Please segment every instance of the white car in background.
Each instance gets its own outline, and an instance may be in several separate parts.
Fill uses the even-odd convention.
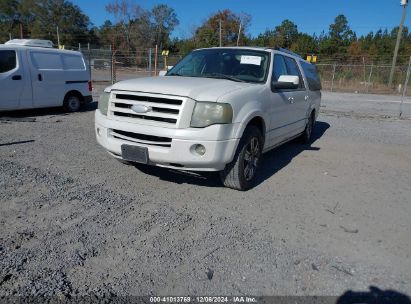
[[[19,39],[14,39],[0,45],[0,111],[63,106],[65,110],[71,112],[78,111],[84,103],[92,102],[90,73],[88,69],[82,54],[76,51],[61,50],[53,48],[52,42],[47,40]]]
[[[203,171],[219,171],[223,184],[234,189],[245,190],[253,186],[255,181],[263,153],[297,137],[308,143],[319,111],[321,96],[321,84],[315,67],[294,53],[281,49],[242,47],[225,47],[195,50],[185,57],[163,77],[142,78],[118,82],[104,91],[99,100],[99,107],[95,114],[95,128],[97,140],[109,153],[119,160],[184,170]]]

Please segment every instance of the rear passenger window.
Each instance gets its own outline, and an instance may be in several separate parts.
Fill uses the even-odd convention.
[[[67,70],[84,70],[86,69],[85,66],[83,59],[81,56],[73,55],[62,55],[64,69]]]
[[[0,50],[0,73],[4,73],[12,70],[15,68],[16,68],[17,63],[16,60],[16,52],[12,50]]]
[[[284,57],[287,67],[288,75],[297,76],[299,77],[299,85],[298,87],[299,89],[304,88],[304,82],[300,71],[298,66],[296,62],[293,58],[289,57]]]
[[[37,69],[42,70],[62,70],[62,63],[61,59],[60,54],[51,53],[43,52],[31,52],[31,58],[34,65]]]
[[[315,65],[313,65],[304,61],[300,62],[307,80],[309,89],[312,91],[317,91],[322,89],[321,82]]]

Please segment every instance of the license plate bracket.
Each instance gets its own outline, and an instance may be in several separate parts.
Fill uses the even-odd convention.
[[[121,144],[122,158],[125,160],[144,164],[148,164],[148,148],[146,147],[142,147],[123,144],[122,146]]]

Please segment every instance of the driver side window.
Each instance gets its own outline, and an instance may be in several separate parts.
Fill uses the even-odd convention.
[[[272,75],[272,81],[278,81],[279,77],[282,75],[288,75],[287,68],[283,55],[275,54],[274,57],[274,63]]]
[[[16,52],[12,50],[0,50],[0,73],[4,73],[12,70],[16,68]]]

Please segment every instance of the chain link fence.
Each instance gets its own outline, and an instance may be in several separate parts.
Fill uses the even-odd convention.
[[[406,80],[407,66],[397,66],[395,70],[393,81],[393,86],[388,86],[391,64],[381,64],[377,65],[369,64],[322,64],[320,63],[316,65],[322,81],[323,90],[334,92],[366,93],[381,94],[402,94]],[[407,82],[407,95],[409,94],[410,90],[409,84]]]
[[[79,44],[78,48],[65,48],[72,50],[77,50],[82,52],[85,58],[91,74],[91,78],[94,84],[102,84],[107,85],[115,83],[119,81],[135,78],[153,76],[158,75],[160,70],[164,70],[168,67],[175,65],[183,56],[176,54],[171,54],[166,57],[161,55],[161,51],[156,52],[154,48],[144,49],[140,49],[132,51],[128,51],[111,49],[104,49],[82,48]]]
[[[180,54],[174,54],[170,53],[167,57],[161,55],[161,51],[156,52],[155,48],[133,50],[129,52],[123,50],[82,48],[79,44],[79,48],[69,48],[81,51],[85,57],[91,73],[91,78],[95,86],[107,86],[122,80],[158,75],[158,72],[176,64],[183,56]],[[365,64],[323,63],[316,64],[320,75],[324,91],[358,93],[389,94],[396,94],[401,95],[404,90],[407,70],[408,66],[397,66],[395,70],[394,77],[393,86],[388,86],[391,63],[381,64],[375,64],[369,63]],[[407,82],[406,95],[410,96],[410,88]]]

